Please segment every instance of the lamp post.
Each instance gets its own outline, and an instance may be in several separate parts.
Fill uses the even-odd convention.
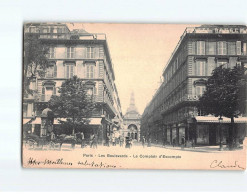
[[[223,119],[221,115],[218,120],[219,120],[219,126],[220,140],[220,146],[219,150],[222,151],[223,150],[222,139],[222,127],[221,126]]]

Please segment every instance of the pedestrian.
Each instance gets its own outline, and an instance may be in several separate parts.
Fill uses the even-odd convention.
[[[151,138],[148,138],[148,143],[147,147],[151,147]]]
[[[195,148],[195,141],[193,137],[192,140],[192,148]]]
[[[90,139],[90,148],[92,148],[94,139],[94,134],[91,134]]]
[[[174,146],[175,148],[176,140],[176,136],[172,141],[173,148]]]
[[[81,137],[81,148],[85,147],[84,146],[84,138],[85,140],[84,133],[82,132],[80,133]]]
[[[110,147],[109,146],[109,143],[110,139],[108,135],[106,137],[106,146]]]
[[[114,135],[112,138],[112,145],[115,146],[116,146],[116,139]]]
[[[122,147],[124,142],[124,137],[122,136],[120,136],[119,140],[120,138],[119,142],[120,140],[120,147]]]
[[[145,143],[145,138],[146,137],[142,136],[142,145],[144,149]]]
[[[184,149],[185,145],[185,138],[186,137],[182,136],[181,141],[181,149]]]
[[[163,146],[164,148],[166,144],[166,140],[164,136],[163,141]]]

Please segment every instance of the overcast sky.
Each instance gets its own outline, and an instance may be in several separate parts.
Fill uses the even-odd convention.
[[[186,27],[193,26],[199,26],[197,25],[187,25],[183,24],[179,25],[163,24],[100,24],[95,23],[79,24],[74,23],[74,27],[72,24],[68,24],[70,29],[77,28],[83,28],[90,33],[104,33],[106,34],[114,69],[116,80],[115,80],[121,103],[123,115],[125,113],[130,101],[130,96],[132,91],[134,92],[136,105],[140,114],[142,114],[146,106],[151,99],[159,85],[160,79],[162,75],[162,71],[171,55]]]

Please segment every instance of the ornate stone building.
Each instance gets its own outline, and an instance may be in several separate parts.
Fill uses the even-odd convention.
[[[119,129],[123,120],[120,101],[115,83],[115,76],[111,59],[110,52],[105,33],[95,34],[89,33],[82,29],[78,29],[70,30],[66,24],[58,23],[31,23],[25,25],[24,32],[26,34],[37,34],[42,43],[49,47],[49,55],[48,53],[49,66],[44,77],[36,76],[34,80],[30,83],[30,88],[36,91],[36,93],[23,98],[23,124],[27,127],[28,131],[36,134],[40,136],[46,136],[47,132],[42,130],[42,112],[47,106],[52,95],[59,95],[58,90],[62,83],[67,79],[69,79],[76,75],[79,78],[85,83],[88,89],[88,93],[93,96],[96,106],[95,110],[89,124],[91,128],[90,132],[84,132],[86,138],[91,133],[97,133],[99,138],[99,142],[104,142],[107,136],[111,136],[114,128]],[[54,121],[54,125],[59,125],[56,119]]]
[[[197,110],[196,105],[200,96],[204,93],[206,80],[210,77],[213,70],[220,65],[231,68],[241,64],[247,67],[247,27],[239,25],[201,25],[203,26],[192,28],[186,28],[162,73],[163,78],[163,82],[142,114],[141,125],[141,135],[150,138],[153,142],[157,141],[161,143],[165,140],[168,144],[174,142],[178,145],[181,144],[181,137],[185,136],[186,140],[194,140],[197,145],[214,145],[219,144],[220,139],[219,132],[219,118],[212,116],[204,116]],[[242,141],[246,135],[246,128],[247,118],[243,116],[235,119],[235,124],[237,131],[237,137]],[[228,135],[228,131],[230,122],[230,118],[224,118],[222,126],[224,135],[223,138],[225,142]]]
[[[140,141],[140,120],[141,116],[138,111],[135,105],[135,99],[133,91],[131,94],[130,103],[130,104],[125,115],[124,116],[124,128],[121,132],[121,133],[124,137],[128,136],[132,138],[134,140]]]

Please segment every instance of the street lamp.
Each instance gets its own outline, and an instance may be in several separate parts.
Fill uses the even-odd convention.
[[[223,150],[222,139],[222,131],[221,124],[223,120],[222,116],[220,116],[218,120],[219,120],[219,126],[220,140],[220,146],[219,150],[222,151]]]

